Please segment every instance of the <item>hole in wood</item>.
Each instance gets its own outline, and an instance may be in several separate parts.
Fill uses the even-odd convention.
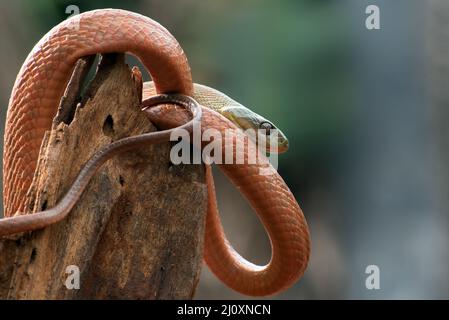
[[[33,263],[34,262],[37,255],[37,248],[33,248],[30,256],[30,263]]]
[[[114,132],[114,123],[113,119],[111,115],[108,115],[105,120],[103,124],[103,133],[108,136],[112,136]]]
[[[42,211],[43,211],[47,209],[48,205],[48,201],[46,200],[42,203],[41,210]]]

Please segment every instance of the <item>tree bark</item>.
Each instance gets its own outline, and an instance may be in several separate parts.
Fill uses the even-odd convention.
[[[97,173],[68,217],[61,222],[44,229],[0,241],[0,298],[19,299],[191,299],[199,278],[202,261],[203,236],[207,197],[203,165],[172,165],[169,160],[170,144],[166,143],[143,148],[116,156],[105,164]],[[142,84],[140,73],[136,69],[130,70],[124,61],[124,54],[103,56],[94,78],[89,84],[79,104],[81,85],[93,58],[81,59],[76,67],[51,129],[44,138],[34,179],[28,194],[28,207],[33,213],[54,206],[70,187],[81,168],[96,150],[120,138],[156,130],[140,111]],[[80,273],[79,289],[67,289],[76,286],[76,267]]]

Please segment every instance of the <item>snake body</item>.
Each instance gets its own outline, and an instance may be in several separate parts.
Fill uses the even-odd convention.
[[[189,65],[184,53],[178,43],[168,31],[156,22],[142,15],[122,10],[106,9],[87,12],[67,20],[55,27],[41,39],[28,56],[19,72],[10,98],[5,129],[3,166],[5,219],[0,220],[0,236],[41,228],[61,220],[67,215],[98,167],[106,160],[118,152],[150,143],[165,141],[171,129],[180,126],[189,129],[201,114],[185,96],[192,96],[194,92]],[[36,166],[39,150],[45,131],[49,129],[58,104],[76,62],[79,57],[98,53],[130,52],[141,60],[153,78],[154,90],[144,91],[144,101],[148,106],[173,99],[173,93],[178,94],[178,103],[191,110],[193,115],[191,120],[186,114],[166,107],[156,107],[145,110],[155,124],[163,131],[122,139],[96,153],[86,164],[66,196],[53,208],[42,212],[24,215],[16,214],[25,210],[26,193],[31,183]],[[255,164],[222,164],[218,167],[225,173],[252,205],[267,230],[272,245],[272,258],[267,266],[257,266],[247,261],[238,254],[227,241],[219,220],[212,174],[210,167],[206,165],[206,177],[208,185],[208,208],[205,237],[205,261],[214,273],[228,286],[242,293],[250,295],[271,295],[289,287],[301,277],[307,265],[310,250],[308,227],[299,205],[283,180],[267,161],[261,161]],[[240,122],[231,116],[237,114],[231,110],[235,105],[216,92],[203,88],[200,98],[206,106],[202,108],[201,129],[214,128],[222,133],[229,129],[241,129],[247,121]],[[244,132],[238,131],[237,139],[244,141],[249,150],[255,146],[245,138]],[[167,94],[171,95],[148,97],[150,93]],[[207,104],[217,108],[207,108]],[[227,115],[225,109],[231,109]]]

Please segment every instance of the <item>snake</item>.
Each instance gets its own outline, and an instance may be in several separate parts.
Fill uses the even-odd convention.
[[[3,188],[4,218],[0,220],[0,237],[43,228],[62,220],[70,211],[79,198],[98,168],[108,159],[118,153],[135,148],[142,148],[149,144],[169,141],[169,134],[176,128],[184,128],[190,132],[195,123],[201,123],[201,131],[212,128],[224,134],[228,130],[235,130],[235,141],[242,141],[246,147],[244,155],[246,160],[249,151],[254,149],[254,143],[248,139],[243,129],[254,128],[270,129],[276,128],[273,123],[235,101],[219,91],[203,85],[193,83],[190,67],[185,53],[173,35],[159,23],[141,14],[119,9],[100,9],[82,13],[65,20],[50,30],[34,47],[25,60],[18,74],[12,90],[7,111],[4,140],[3,169]],[[95,152],[83,167],[68,191],[53,208],[34,213],[26,212],[26,194],[31,184],[36,167],[40,148],[45,132],[49,130],[59,102],[78,59],[92,54],[125,52],[136,56],[143,64],[154,82],[144,84],[142,109],[160,131],[151,132],[118,140]],[[235,250],[227,239],[220,221],[211,166],[205,165],[208,201],[204,239],[204,259],[209,268],[225,285],[245,295],[256,296],[274,295],[289,288],[301,278],[306,270],[310,254],[310,237],[307,223],[299,204],[283,179],[267,160],[255,163],[222,163],[217,166],[249,202],[264,226],[270,240],[272,253],[270,261],[264,266],[255,265],[244,258]],[[282,132],[277,136],[276,141],[280,153],[288,150],[288,140]],[[162,103],[172,103],[182,106],[176,110]]]

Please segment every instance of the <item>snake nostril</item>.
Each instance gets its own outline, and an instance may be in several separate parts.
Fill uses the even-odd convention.
[[[108,115],[105,120],[103,124],[103,133],[108,136],[112,136],[114,132],[114,123],[113,119],[111,115]]]

